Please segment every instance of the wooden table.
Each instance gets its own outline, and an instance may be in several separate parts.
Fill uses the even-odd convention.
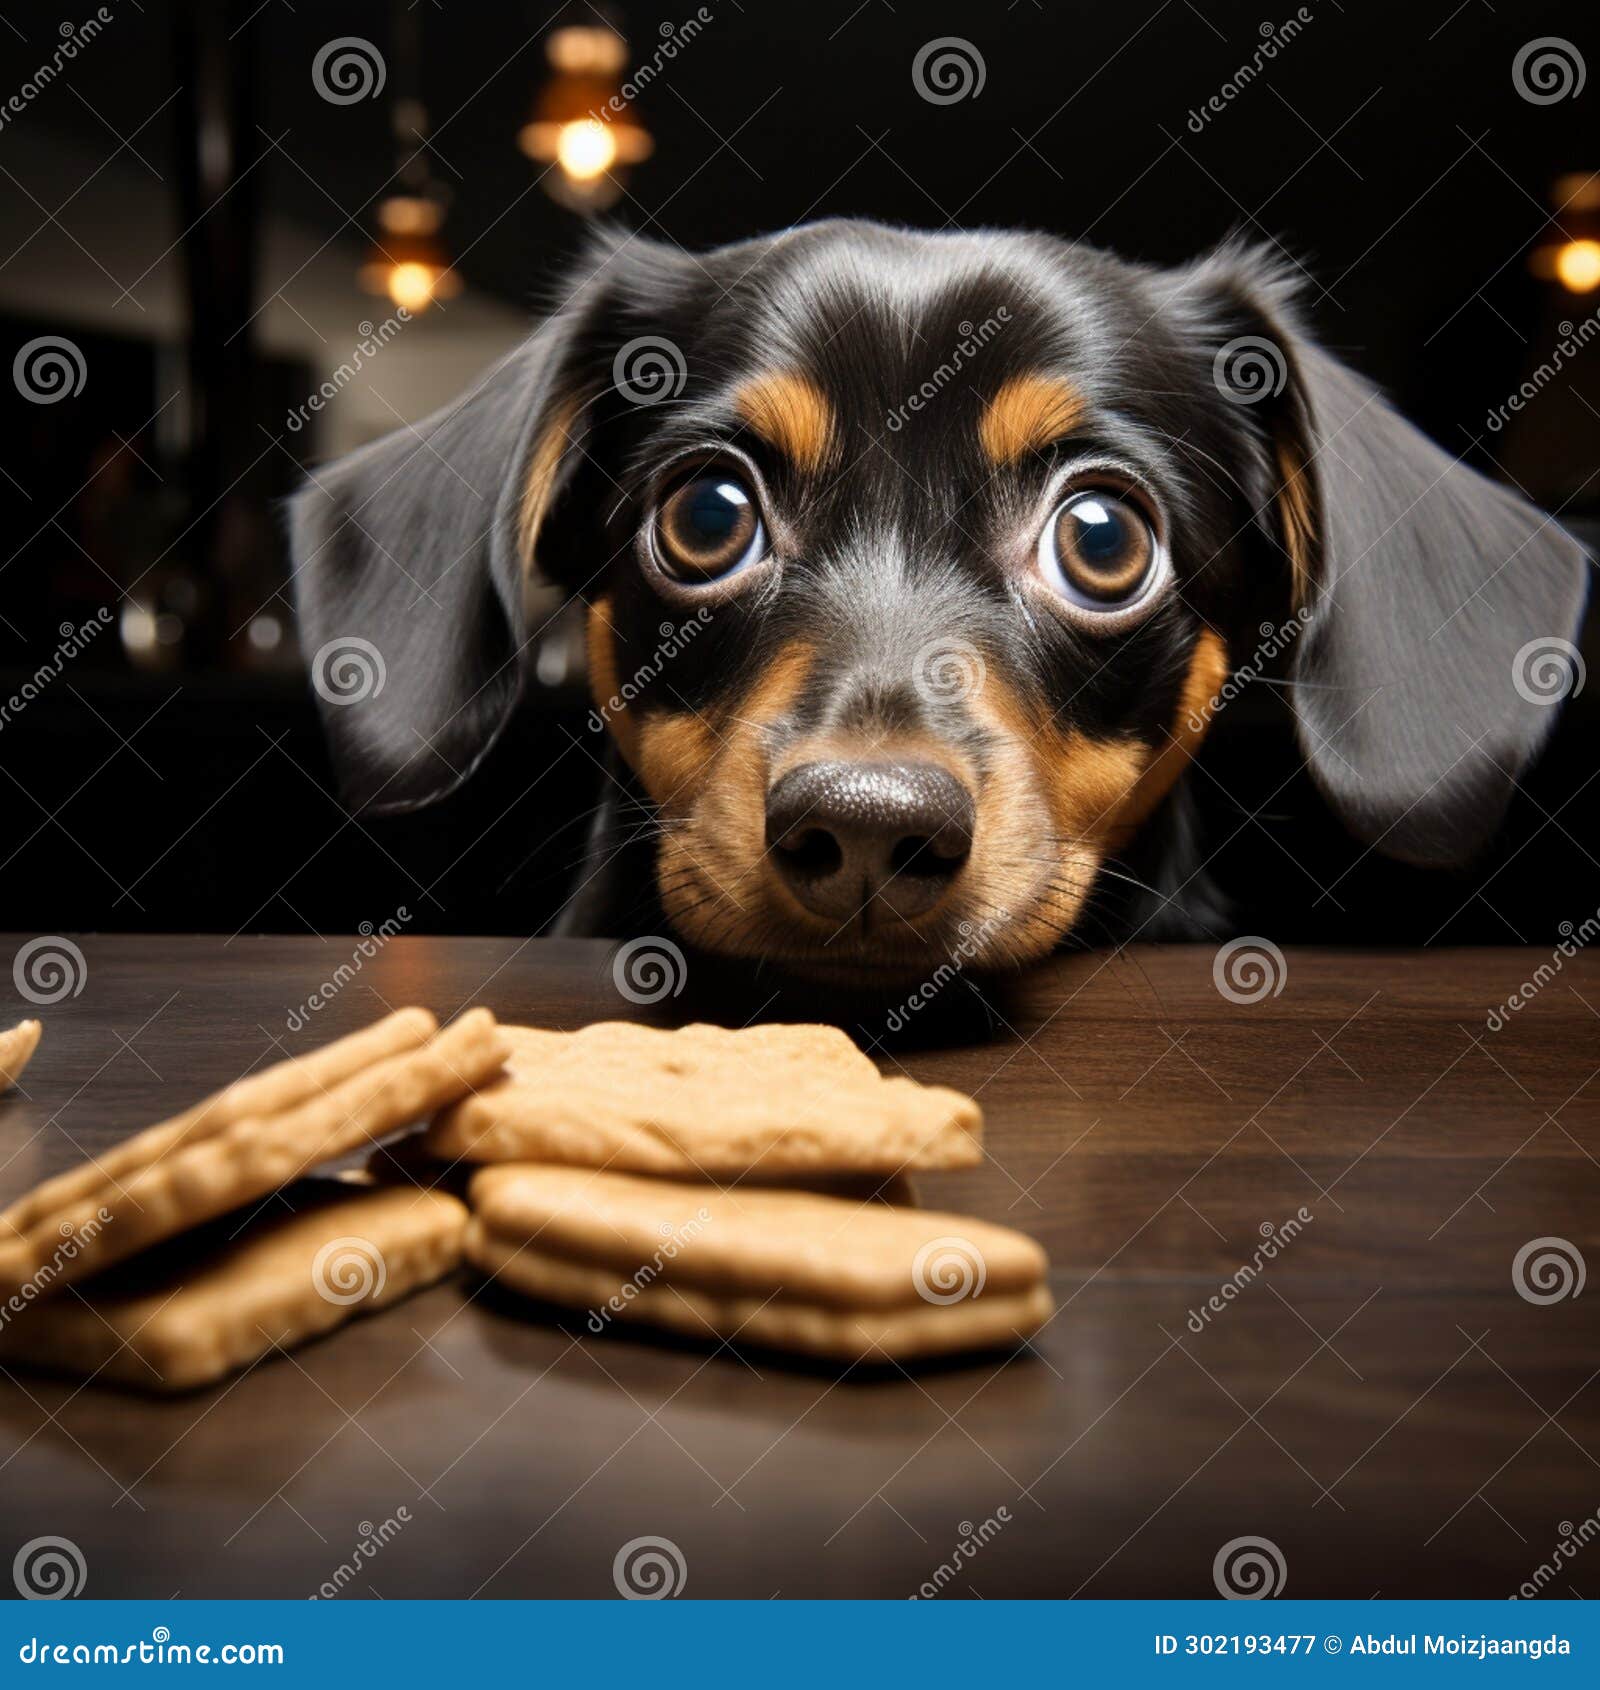
[[[912,1036],[884,1042],[884,1015],[849,1018],[883,1063],[976,1092],[986,1109],[988,1158],[976,1172],[917,1177],[920,1201],[1024,1228],[1049,1248],[1059,1311],[1030,1352],[919,1371],[835,1372],[623,1333],[597,1338],[473,1285],[445,1284],[200,1396],[157,1402],[19,1373],[0,1380],[4,1554],[44,1533],[70,1538],[86,1556],[89,1596],[308,1595],[351,1563],[350,1595],[416,1596],[612,1595],[616,1553],[637,1537],[669,1538],[684,1558],[689,1596],[956,1595],[1212,1595],[1216,1555],[1239,1537],[1271,1540],[1292,1595],[1507,1596],[1555,1558],[1551,1594],[1600,1596],[1600,1541],[1568,1558],[1555,1550],[1600,1507],[1600,1289],[1533,1302],[1513,1285],[1517,1253],[1533,1239],[1600,1271],[1600,958],[1573,956],[1493,1033],[1485,1020],[1550,957],[1526,952],[1289,952],[1281,993],[1238,1004],[1218,992],[1209,948],[1066,955],[1002,993],[955,979],[908,1018]],[[83,992],[43,1011],[47,1032],[22,1094],[0,1103],[0,1195],[7,1196],[253,1066],[352,1029],[389,1005],[490,1003],[502,1017],[572,1028],[599,1017],[775,1014],[766,984],[692,978],[683,995],[642,1010],[619,997],[602,944],[394,938],[294,1034],[285,1021],[353,953],[354,940],[87,937]],[[389,1540],[369,1559],[354,1552],[372,1531]]]

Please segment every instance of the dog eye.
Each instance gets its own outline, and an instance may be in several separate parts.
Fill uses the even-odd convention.
[[[725,577],[763,558],[768,544],[754,496],[738,476],[720,471],[704,472],[681,484],[661,505],[655,524],[658,556],[664,570],[675,579],[689,583],[709,581]]]
[[[1149,522],[1132,502],[1106,489],[1080,489],[1067,498],[1049,521],[1039,543],[1040,568],[1051,586],[1078,605],[1091,610],[1117,610],[1138,599],[1153,574],[1159,550]]]

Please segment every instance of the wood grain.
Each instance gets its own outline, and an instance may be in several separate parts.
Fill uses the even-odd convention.
[[[684,1553],[688,1595],[909,1595],[928,1581],[948,1595],[1211,1595],[1218,1549],[1245,1534],[1280,1547],[1290,1595],[1508,1596],[1600,1505],[1600,1288],[1539,1305],[1517,1294],[1512,1261],[1528,1241],[1554,1236],[1600,1267],[1600,959],[1579,955],[1493,1034],[1485,1020],[1548,957],[1543,952],[1289,952],[1281,994],[1238,1005],[1218,993],[1208,947],[1067,955],[1004,987],[957,977],[890,1031],[890,1006],[831,1006],[884,1067],[974,1091],[986,1111],[988,1157],[979,1169],[915,1176],[920,1200],[1022,1228],[1050,1249],[1059,1313],[1029,1353],[915,1372],[830,1371],[615,1331],[593,1337],[569,1314],[530,1312],[475,1284],[440,1287],[210,1392],[172,1403],[143,1402],[18,1371],[0,1379],[0,1474],[11,1541],[63,1534],[85,1551],[91,1596],[307,1596],[350,1558],[364,1526],[411,1517],[342,1589],[363,1596],[612,1595],[612,1558],[633,1537],[666,1536]],[[484,1001],[503,1019],[572,1028],[600,1018],[744,1020],[805,1010],[771,981],[730,979],[691,958],[683,993],[640,1007],[619,995],[603,944],[394,938],[316,1012],[302,1006],[355,950],[355,939],[86,937],[83,993],[41,1010],[47,1036],[20,1089],[0,1102],[0,1200],[243,1073],[417,1001],[445,1016]],[[1600,1546],[1564,1563],[1549,1593],[1600,1595]],[[1270,1230],[1304,1213],[1294,1238],[1223,1300]],[[963,1532],[999,1520],[985,1547],[942,1581]]]

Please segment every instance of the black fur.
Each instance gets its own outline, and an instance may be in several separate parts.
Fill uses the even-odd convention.
[[[923,234],[837,221],[693,256],[631,237],[611,237],[593,253],[541,330],[453,407],[316,474],[293,508],[296,589],[305,651],[354,633],[378,646],[388,669],[381,695],[323,712],[351,802],[380,809],[425,806],[466,780],[511,712],[529,639],[516,521],[529,451],[560,402],[578,403],[578,422],[537,547],[536,568],[573,596],[611,603],[620,673],[630,675],[692,607],[641,567],[639,530],[651,486],[674,456],[718,443],[753,460],[771,499],[783,564],[750,590],[724,597],[638,707],[711,712],[743,691],[789,638],[815,641],[819,661],[770,749],[827,726],[909,726],[952,743],[982,776],[994,747],[963,711],[942,710],[908,684],[914,654],[951,630],[985,652],[1040,715],[1099,742],[1167,743],[1196,639],[1216,629],[1237,664],[1297,608],[1283,500],[1284,463],[1304,463],[1313,528],[1308,623],[1291,656],[1292,701],[1306,765],[1344,824],[1379,851],[1427,865],[1461,864],[1488,840],[1555,716],[1512,686],[1516,654],[1533,639],[1574,636],[1585,590],[1582,551],[1552,520],[1443,453],[1303,334],[1282,272],[1252,252],[1230,248],[1180,272],[1155,271],[1043,235]],[[1070,449],[1128,463],[1166,511],[1178,590],[1128,633],[1095,636],[1041,610],[1018,586],[1019,537],[1060,455],[1046,451],[998,474],[976,445],[983,404],[1009,376],[1042,369],[1068,376],[1088,402]],[[1145,889],[1121,913],[1144,931],[1215,931],[1225,920],[1200,871],[1205,854],[1181,783],[1135,847]],[[809,477],[755,439],[729,403],[741,379],[782,368],[803,370],[830,398],[842,450],[824,474]],[[565,928],[623,933],[658,917],[633,871],[587,881]],[[613,380],[618,355],[645,336],[669,341],[682,356],[683,390],[658,404],[633,404]],[[1274,349],[1283,378],[1247,404],[1220,389],[1218,358],[1241,339]],[[624,838],[603,813],[591,841],[596,868]],[[952,351],[997,319],[1003,325],[951,374]],[[926,385],[936,397],[890,421]]]

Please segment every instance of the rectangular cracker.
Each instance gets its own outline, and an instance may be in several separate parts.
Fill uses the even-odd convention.
[[[151,1245],[273,1192],[314,1168],[370,1140],[378,1139],[466,1094],[498,1071],[507,1050],[489,1010],[471,1009],[425,1043],[409,1045],[433,1023],[425,1011],[406,1011],[356,1039],[348,1042],[338,1061],[309,1059],[252,1077],[245,1113],[230,1088],[193,1112],[136,1137],[86,1168],[52,1179],[1,1217],[22,1235],[0,1239],[0,1297],[49,1271],[52,1285],[80,1280]],[[393,1054],[371,1056],[397,1043],[403,1047]],[[68,1238],[75,1247],[69,1257],[62,1247]],[[358,1057],[368,1065],[349,1069]]]
[[[428,1148],[428,1133],[420,1130],[372,1147],[359,1170],[366,1182],[381,1184],[408,1183],[447,1190],[464,1198],[478,1169],[466,1161],[441,1161]],[[763,1174],[760,1182],[766,1189],[791,1187],[863,1202],[874,1201],[906,1207],[914,1206],[918,1200],[914,1183],[908,1175],[847,1172]]]
[[[11,1029],[0,1032],[0,1093],[20,1079],[38,1044],[42,1033],[41,1023],[36,1020],[24,1020]]]
[[[465,1254],[480,1269],[525,1294],[618,1318],[644,1320],[682,1331],[732,1336],[836,1359],[890,1359],[989,1346],[1024,1337],[1050,1316],[1046,1256],[1036,1242],[1010,1229],[947,1213],[855,1203],[809,1192],[706,1185],[552,1166],[512,1165],[481,1170],[473,1179]]]
[[[217,1133],[240,1119],[281,1112],[392,1055],[420,1046],[438,1030],[434,1016],[423,1008],[407,1008],[302,1057],[291,1058],[236,1081],[174,1117],[130,1137],[91,1160],[40,1183],[0,1213],[0,1239],[24,1233],[73,1204],[115,1190],[118,1183],[188,1140]]]
[[[662,1174],[737,1175],[825,1171],[893,1173],[902,1169],[967,1167],[980,1161],[981,1113],[972,1099],[950,1089],[883,1075],[841,1030],[818,1025],[757,1025],[739,1031],[698,1024],[671,1031],[612,1021],[565,1034],[518,1026],[503,1029],[511,1048],[506,1077],[439,1115],[429,1128],[428,1148],[436,1157],[484,1162],[534,1161]]]
[[[702,1292],[663,1280],[641,1286],[612,1269],[591,1267],[499,1240],[474,1218],[466,1231],[466,1258],[498,1282],[539,1300],[590,1313],[591,1320],[613,1318],[652,1325],[697,1339],[765,1346],[831,1361],[865,1363],[915,1360],[946,1354],[1014,1346],[1038,1330],[1053,1313],[1049,1288],[1042,1284],[1021,1292],[992,1294],[958,1306],[923,1305],[916,1308],[847,1310],[783,1296],[740,1296]]]
[[[282,1194],[296,1211],[286,1214],[277,1201],[230,1241],[231,1218],[167,1243],[123,1270],[11,1313],[0,1328],[0,1360],[34,1365],[159,1392],[183,1391],[208,1384],[280,1347],[288,1349],[441,1278],[459,1263],[467,1209],[447,1194],[398,1188],[357,1191],[336,1181],[304,1181]]]

